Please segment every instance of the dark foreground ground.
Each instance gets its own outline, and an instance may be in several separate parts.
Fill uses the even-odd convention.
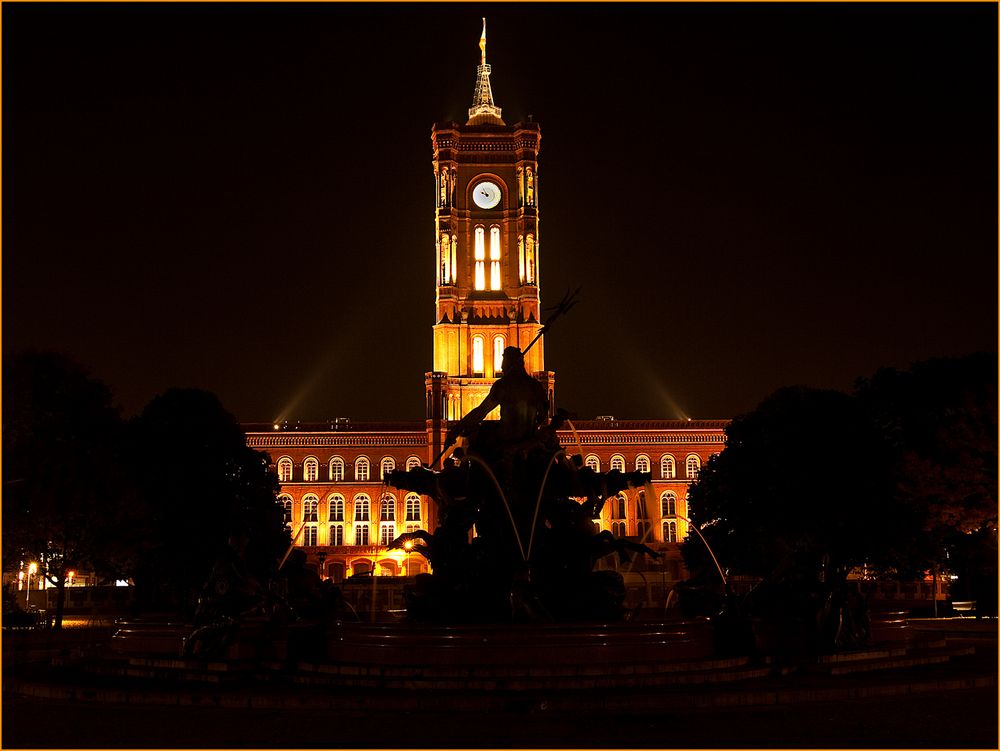
[[[361,714],[305,710],[113,705],[31,699],[5,695],[3,709],[3,748],[585,748],[997,748],[997,695],[995,687],[927,695],[749,708],[671,711],[668,705],[655,714],[550,714],[538,709],[491,714],[394,712],[391,706]]]
[[[349,695],[330,701],[324,706],[299,706],[293,693],[278,698],[285,706],[198,706],[183,698],[179,704],[142,703],[141,691],[130,695],[130,703],[25,696],[3,691],[2,748],[998,748],[996,621],[991,630],[949,634],[949,641],[976,646],[976,654],[955,658],[951,663],[839,676],[777,676],[746,682],[730,697],[740,704],[694,707],[684,698],[696,689],[679,688],[633,696],[623,691],[604,705],[592,694],[576,704],[579,694],[494,696],[482,701],[467,695],[440,695],[430,707],[414,711],[413,695],[385,693],[360,701]],[[6,667],[4,675],[45,679],[45,668]],[[769,704],[764,697],[793,689],[799,698]],[[223,691],[236,701],[256,689],[230,685]],[[702,687],[714,696],[724,696],[726,688]],[[10,654],[11,640],[5,639],[5,657]]]

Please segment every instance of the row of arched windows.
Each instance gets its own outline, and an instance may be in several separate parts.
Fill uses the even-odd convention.
[[[369,545],[372,537],[371,524],[377,522],[379,544],[388,545],[397,537],[397,521],[403,522],[398,528],[409,533],[421,529],[421,501],[419,495],[412,493],[406,495],[401,509],[402,518],[397,520],[397,499],[391,494],[386,493],[378,500],[378,517],[373,519],[372,499],[366,494],[360,493],[353,497],[349,513],[344,496],[335,493],[327,497],[324,514],[318,497],[313,494],[306,494],[302,500],[301,526],[296,532],[296,544],[307,546],[322,544],[336,546],[348,544],[359,545]],[[283,508],[286,523],[294,526],[293,499],[287,494],[281,494],[278,499]],[[325,539],[321,539],[320,520],[327,522]]]
[[[336,522],[345,522],[346,503],[343,495],[336,493],[328,496],[325,506],[327,521]],[[371,498],[367,494],[359,493],[353,497],[351,507],[354,521],[370,521],[372,508]],[[414,493],[405,495],[402,511],[404,521],[418,523],[421,519],[421,509],[420,496]],[[301,522],[318,522],[320,518],[320,500],[315,494],[308,494],[303,497]],[[386,493],[378,501],[378,521],[396,521],[397,507],[397,500],[394,495]],[[293,498],[287,494],[281,494],[278,499],[284,510],[285,522],[293,523]]]
[[[677,495],[671,491],[665,491],[660,494],[660,517],[671,517],[677,515]],[[623,492],[608,501],[611,510],[610,515],[612,520],[622,520],[627,518],[627,498]],[[636,495],[636,506],[635,517],[639,519],[648,519],[649,515],[644,491],[640,489]]]
[[[487,289],[497,291],[503,288],[501,270],[502,249],[501,228],[497,225],[490,226],[488,249],[486,238],[487,227],[478,224],[474,229],[473,259],[474,263],[474,289],[482,291]],[[439,285],[457,285],[457,252],[458,236],[444,232],[438,240],[439,264]],[[537,245],[533,232],[517,237],[518,251],[518,276],[520,284],[536,284],[537,270]]]
[[[325,480],[337,482],[346,480],[346,465],[343,457],[333,456],[325,464]],[[316,457],[310,456],[303,459],[301,480],[305,482],[317,482],[320,478],[320,462]],[[360,482],[371,482],[371,463],[367,456],[359,456],[353,464],[353,480]],[[276,466],[279,483],[293,482],[294,477],[294,462],[289,456],[283,456],[278,459]],[[383,479],[387,474],[396,468],[396,460],[392,457],[383,457],[379,463],[379,480]],[[418,456],[409,456],[404,467],[408,470],[421,466],[421,462]]]
[[[661,542],[677,542],[678,521],[677,517],[678,497],[671,491],[664,491],[660,496]],[[620,493],[608,501],[610,508],[610,530],[615,537],[629,536],[629,518],[627,505],[628,501],[624,493]],[[649,517],[644,491],[640,490],[635,497],[635,537],[649,541],[653,539],[653,527]]]
[[[677,463],[674,456],[670,454],[664,454],[660,459],[660,479],[677,479]],[[686,456],[683,463],[685,479],[696,479],[701,467],[701,459],[699,455],[692,453]],[[640,455],[635,458],[634,466],[635,470],[641,472],[651,472],[651,466],[649,457],[645,455]],[[609,463],[609,470],[626,471],[626,461],[623,455],[617,454],[611,457]],[[585,458],[585,465],[597,472],[601,472],[601,462],[598,456],[591,454]]]

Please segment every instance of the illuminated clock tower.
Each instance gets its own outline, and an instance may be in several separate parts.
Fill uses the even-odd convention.
[[[436,123],[431,130],[435,184],[435,221],[436,311],[434,329],[433,372],[426,374],[427,412],[431,458],[439,451],[447,420],[457,420],[481,402],[500,373],[501,355],[506,346],[526,348],[540,330],[539,266],[540,256],[538,207],[539,185],[537,158],[541,136],[539,126],[531,121],[507,126],[494,102],[490,82],[491,66],[486,63],[485,19],[480,43],[481,57],[473,102],[467,123]],[[552,409],[554,393],[554,374],[544,369],[543,341],[539,340],[525,356],[526,370],[546,385]]]

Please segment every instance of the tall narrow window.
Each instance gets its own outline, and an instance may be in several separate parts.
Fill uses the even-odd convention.
[[[518,259],[519,281],[523,285],[526,280],[525,251],[524,236],[520,235],[518,238]]]
[[[685,464],[686,466],[686,478],[691,479],[695,479],[700,471],[701,465],[700,459],[696,454],[692,454],[687,457]]]
[[[370,500],[368,495],[360,494],[354,497],[354,522],[366,522],[370,521]],[[368,544],[366,542],[356,544]],[[365,526],[367,530],[367,525],[363,525]]]
[[[533,234],[528,234],[526,240],[525,263],[525,281],[529,284],[535,284],[535,239]]]
[[[494,377],[500,377],[502,373],[502,361],[505,344],[503,337],[499,336],[496,336],[493,341],[493,373]]]
[[[482,336],[475,336],[473,339],[473,374],[481,377],[484,373],[484,340]]]
[[[451,277],[451,248],[450,239],[447,234],[442,234],[440,246],[441,260],[441,284],[445,285],[449,284]]]
[[[451,275],[451,284],[453,285],[457,283],[457,236],[452,235],[451,240],[451,257],[450,261]]]
[[[524,196],[523,173],[523,169],[520,167],[518,167],[516,173],[517,177],[518,195],[518,205],[523,207],[524,203]]]
[[[420,496],[414,493],[409,493],[405,499],[406,508],[405,515],[405,521],[410,522],[417,522],[421,520],[420,505]]]
[[[330,496],[328,500],[329,514],[328,522],[343,522],[344,518],[345,504],[343,496],[339,494],[335,494]]]
[[[303,500],[303,522],[318,522],[318,498],[312,495],[308,495]]]
[[[661,494],[660,500],[661,502],[661,516],[667,517],[676,515],[676,497],[673,492],[668,491]]]
[[[329,524],[329,545],[334,546],[342,546],[344,543],[344,524]]]
[[[318,461],[313,457],[309,457],[304,461],[303,468],[303,476],[305,482],[314,482],[318,480]]]
[[[645,491],[640,490],[636,497],[637,509],[636,514],[638,518],[643,519],[649,518],[648,517],[646,505]]]
[[[622,537],[626,536],[626,521],[616,521],[612,523],[611,528],[612,535],[616,537]]]
[[[622,519],[626,519],[626,497],[622,494],[620,494],[613,499],[612,511],[613,513],[613,518]]]
[[[385,480],[388,474],[395,469],[395,460],[391,457],[386,457],[381,460],[380,467],[380,479]]]
[[[293,464],[291,459],[287,457],[282,457],[277,464],[277,473],[279,482],[289,482],[292,480]]]
[[[474,288],[477,290],[486,290],[485,273],[485,229],[481,226],[475,227],[474,256],[475,265],[474,278]]]
[[[366,482],[370,480],[370,465],[369,460],[365,457],[360,457],[356,460],[355,467],[355,480],[361,482],[361,481]]]
[[[337,482],[343,481],[345,476],[345,467],[343,459],[339,457],[334,457],[330,459],[329,468],[329,477],[330,481]]]
[[[501,251],[500,228],[497,226],[491,226],[490,231],[490,290],[501,290],[501,273],[500,269]]]
[[[395,524],[391,522],[384,522],[380,524],[380,544],[383,546],[389,546],[395,538]]]
[[[313,547],[317,545],[318,529],[316,524],[309,524],[305,527],[302,545],[309,547]]]
[[[662,525],[663,541],[671,543],[677,542],[676,527],[676,522],[672,521],[664,521]]]
[[[283,522],[287,524],[291,524],[293,520],[293,501],[290,495],[279,496],[278,500],[282,508],[283,516]]]
[[[369,524],[355,524],[355,545],[369,545]]]
[[[395,521],[395,498],[391,495],[385,495],[380,501],[380,507],[379,516],[381,521]]]
[[[526,205],[531,206],[535,205],[535,198],[534,194],[535,190],[534,175],[531,167],[526,168]]]
[[[661,475],[662,479],[672,479],[676,478],[676,464],[673,456],[669,454],[666,454],[661,457]]]

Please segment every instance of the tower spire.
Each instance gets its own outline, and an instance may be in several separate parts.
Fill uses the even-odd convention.
[[[479,44],[481,52],[481,62],[477,69],[477,79],[473,105],[469,110],[469,120],[467,124],[504,124],[501,118],[501,108],[495,106],[491,89],[489,78],[491,71],[491,66],[486,63],[486,19],[483,17],[483,26]]]

